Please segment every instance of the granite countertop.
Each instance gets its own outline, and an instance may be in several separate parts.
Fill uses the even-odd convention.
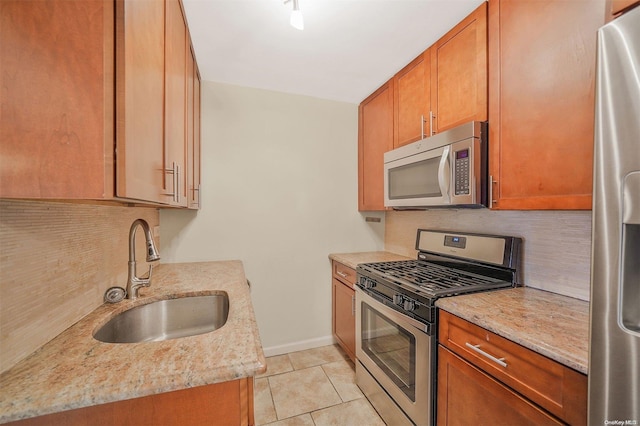
[[[366,252],[344,253],[333,253],[329,255],[330,260],[336,261],[354,269],[361,263],[380,262],[403,260],[414,260],[416,259],[389,252],[383,251],[377,251],[375,252]]]
[[[589,302],[529,287],[516,288],[442,298],[436,302],[436,306],[510,340],[585,374],[588,372]],[[385,251],[376,252],[332,253],[329,258],[354,269],[361,263],[393,261],[398,260],[414,260],[412,258]]]
[[[588,302],[537,289],[524,287],[443,298],[436,301],[436,306],[457,316],[530,349],[584,374],[588,374],[589,306]]]
[[[249,377],[264,372],[266,365],[249,291],[241,261],[223,261],[174,264],[161,264],[155,270],[151,287],[142,289],[138,300],[125,300],[116,304],[104,304],[12,368],[0,375],[0,423],[89,406]],[[207,295],[217,291],[227,292],[229,299],[229,311],[227,323],[218,330],[205,334],[166,341],[126,344],[108,344],[93,339],[92,332],[117,314],[134,306],[182,295]]]

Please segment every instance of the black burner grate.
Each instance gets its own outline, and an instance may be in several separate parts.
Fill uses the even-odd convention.
[[[448,267],[417,260],[381,262],[358,265],[362,268],[399,284],[408,284],[419,287],[423,291],[430,295],[437,297],[492,288],[511,286],[509,282]]]

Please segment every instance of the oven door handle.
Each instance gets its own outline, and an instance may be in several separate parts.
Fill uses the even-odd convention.
[[[375,299],[358,287],[356,287],[356,296],[377,310],[383,313],[389,317],[394,321],[405,326],[411,326],[424,333],[429,335],[429,330],[427,325],[395,310],[381,302]],[[358,307],[356,313],[359,313],[360,309]]]

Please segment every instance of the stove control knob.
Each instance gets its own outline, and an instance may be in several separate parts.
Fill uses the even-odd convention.
[[[400,294],[394,294],[393,298],[393,302],[394,304],[402,306],[403,304],[403,296]]]
[[[403,304],[403,308],[407,311],[411,311],[415,310],[416,306],[415,305],[415,301],[414,301],[410,299],[405,299]]]
[[[366,278],[363,277],[361,280],[362,281],[361,283],[364,287],[366,289],[371,289],[375,287],[376,286],[376,282],[370,279]]]

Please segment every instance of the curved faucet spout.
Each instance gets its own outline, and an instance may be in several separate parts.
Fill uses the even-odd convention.
[[[153,267],[151,264],[149,268],[148,276],[143,278],[137,277],[136,266],[135,242],[137,227],[141,226],[145,235],[146,245],[146,262],[152,262],[160,259],[159,253],[155,245],[148,223],[143,219],[136,219],[131,226],[129,234],[129,253],[127,289],[127,298],[132,299],[136,299],[140,288],[150,286]]]

